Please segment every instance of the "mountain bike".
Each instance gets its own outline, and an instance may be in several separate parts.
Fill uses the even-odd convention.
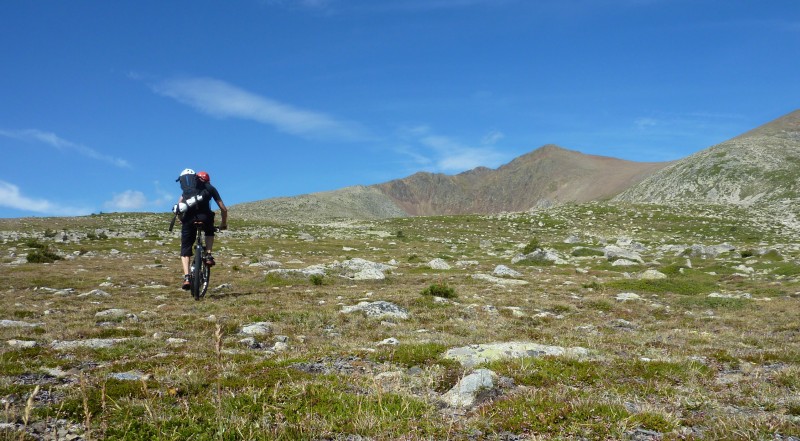
[[[196,241],[194,249],[194,256],[190,265],[190,278],[191,288],[190,292],[195,300],[199,300],[205,296],[210,280],[210,267],[205,264],[206,254],[204,222],[200,221],[194,222],[196,230]],[[221,231],[218,227],[214,227],[215,232]]]

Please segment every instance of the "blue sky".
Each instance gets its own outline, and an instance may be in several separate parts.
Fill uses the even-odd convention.
[[[118,211],[167,211],[178,197],[177,174],[186,167],[208,171],[227,204],[379,183],[424,171],[454,174],[479,166],[496,167],[550,142],[577,151],[638,161],[662,161],[682,158],[800,108],[800,4],[795,0],[265,0],[16,1],[0,1],[0,217],[70,215]]]

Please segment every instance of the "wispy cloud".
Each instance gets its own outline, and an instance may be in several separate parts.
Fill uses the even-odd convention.
[[[651,115],[639,117],[634,119],[633,124],[639,131],[654,130],[667,133],[684,133],[701,132],[710,129],[717,129],[723,127],[727,127],[733,124],[742,122],[745,118],[741,115],[735,114],[715,113],[698,111],[678,114],[680,113],[658,113]]]
[[[93,211],[89,209],[63,206],[44,199],[37,199],[28,197],[23,195],[18,186],[12,184],[4,181],[0,181],[0,206],[23,211],[47,215],[86,215]]]
[[[71,151],[92,159],[106,162],[121,168],[129,168],[132,166],[126,160],[101,153],[84,145],[66,140],[53,133],[34,129],[28,129],[24,130],[0,130],[0,136],[21,140],[27,142],[39,143],[48,145],[62,151]]]
[[[517,0],[407,0],[400,2],[393,2],[379,5],[375,8],[381,7],[389,10],[422,11],[463,8],[482,4],[495,5],[506,3],[511,3]]]
[[[209,78],[186,78],[163,81],[153,86],[154,91],[209,115],[220,118],[238,118],[250,120],[272,126],[281,131],[296,135],[317,138],[331,138],[339,140],[358,140],[367,138],[365,131],[356,124],[339,120],[323,113],[301,109],[245,90],[220,80]]]
[[[113,211],[138,211],[147,210],[164,211],[168,210],[171,205],[177,201],[177,195],[170,193],[162,188],[158,181],[154,181],[155,196],[151,199],[143,191],[135,190],[126,190],[120,193],[114,193],[111,199],[102,204],[106,210]]]
[[[313,9],[323,9],[331,5],[334,2],[331,0],[264,0],[264,3],[268,5],[275,5],[289,7],[297,7]]]
[[[413,12],[462,8],[481,4],[494,5],[516,2],[520,0],[408,0],[388,2],[380,2],[372,0],[261,0],[266,5],[315,11],[334,12],[361,11],[374,12],[394,12],[398,11]]]
[[[401,136],[405,137],[408,143],[417,146],[413,148],[407,145],[400,149],[396,149],[396,152],[409,156],[418,164],[433,167],[434,171],[450,173],[466,171],[479,166],[496,167],[508,160],[508,155],[500,152],[495,148],[495,144],[505,136],[500,132],[494,130],[483,137],[481,143],[476,146],[464,144],[454,138],[434,133],[428,126],[419,126],[410,128],[406,128]]]
[[[114,194],[113,199],[105,203],[106,208],[112,211],[136,211],[145,208],[148,204],[147,197],[140,191],[128,190],[118,194]]]

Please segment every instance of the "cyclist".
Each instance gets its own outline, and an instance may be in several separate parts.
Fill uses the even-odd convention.
[[[194,222],[203,221],[206,237],[206,245],[207,255],[205,263],[208,267],[216,264],[212,254],[214,239],[214,221],[215,213],[211,210],[210,199],[214,199],[220,210],[222,219],[218,229],[223,230],[227,229],[227,208],[221,198],[217,189],[211,185],[209,173],[202,171],[196,173],[198,189],[201,194],[208,195],[203,200],[188,208],[180,219],[182,223],[181,236],[181,259],[184,276],[182,289],[187,290],[191,289],[190,274],[189,268],[193,246],[197,232]],[[185,202],[182,195],[178,202],[180,204]]]

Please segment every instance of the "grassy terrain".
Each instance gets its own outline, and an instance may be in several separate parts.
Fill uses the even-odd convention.
[[[180,286],[179,234],[167,232],[168,216],[151,214],[110,214],[76,218],[0,220],[0,319],[36,325],[0,327],[1,439],[31,439],[65,427],[87,439],[344,439],[357,435],[369,439],[611,439],[787,439],[800,436],[800,296],[800,249],[791,235],[768,217],[742,209],[702,206],[671,207],[595,203],[524,214],[411,218],[312,225],[230,220],[230,230],[220,234],[214,247],[217,260],[208,297],[196,303]],[[442,356],[449,349],[472,344],[525,341],[557,346],[587,348],[591,355],[583,359],[546,357],[499,360],[483,364],[512,384],[468,411],[445,407],[438,398],[472,370]],[[295,269],[356,258],[394,265],[382,281],[355,281],[330,273],[320,277],[266,275],[272,262]],[[360,313],[342,314],[339,309],[365,301],[389,301],[410,311],[410,319],[372,319]],[[644,264],[613,266],[598,249],[616,243],[638,246]],[[557,252],[567,264],[510,263],[530,243]],[[528,285],[498,285],[470,277],[476,273],[489,274],[501,263],[520,272]],[[121,339],[107,348],[56,350],[53,340]],[[240,328],[255,322],[271,322],[272,332],[246,344]],[[690,254],[691,246],[726,244],[736,249],[713,257]],[[436,257],[446,261],[451,270],[432,270],[426,264]],[[636,277],[649,268],[667,276],[651,281]],[[113,307],[126,311],[114,319],[95,316]],[[12,347],[10,340],[36,341],[35,348]],[[617,300],[619,293],[637,293],[637,300]],[[40,258],[47,252],[61,258],[45,264]],[[122,373],[138,374],[134,381],[114,377]],[[399,345],[379,345],[387,338],[397,338]]]

